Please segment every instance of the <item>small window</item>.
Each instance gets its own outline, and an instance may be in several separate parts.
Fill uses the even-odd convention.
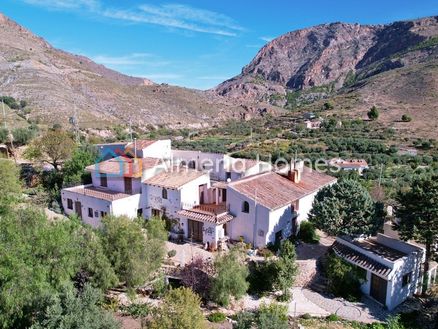
[[[226,172],[226,180],[230,179],[231,181],[231,172]]]
[[[107,182],[107,175],[102,173],[101,175],[100,173],[100,185],[103,187],[107,187],[108,183]]]
[[[106,212],[102,211],[100,212],[101,218],[103,218],[108,214]]]
[[[93,209],[92,208],[88,208],[88,217],[93,218]]]
[[[143,217],[143,210],[144,209],[141,208],[137,209],[137,217],[141,217],[139,218]]]
[[[410,283],[411,283],[412,272],[408,273],[404,275],[403,274],[402,283],[402,287],[404,287]]]
[[[94,211],[94,217],[98,218],[99,216],[99,212],[98,211]]]
[[[162,197],[163,199],[167,199],[168,198],[168,194],[166,189],[164,187],[162,190]]]
[[[67,208],[71,210],[73,209],[73,203],[72,199],[67,199]]]
[[[249,213],[249,203],[246,201],[244,201],[242,205],[242,212],[247,213]]]

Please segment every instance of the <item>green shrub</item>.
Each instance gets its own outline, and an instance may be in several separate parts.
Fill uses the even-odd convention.
[[[167,254],[169,258],[175,257],[177,252],[175,252],[177,251],[173,249],[169,251],[168,252]]]
[[[331,322],[338,321],[340,320],[340,317],[336,314],[332,314],[334,313],[330,314],[329,317],[328,315],[326,319]]]
[[[307,320],[312,318],[312,316],[308,313],[304,313],[306,314],[301,315],[301,318]]]
[[[405,114],[403,114],[401,118],[402,121],[405,122],[410,122],[412,119],[409,115]]]
[[[308,221],[303,221],[300,225],[300,229],[298,234],[298,238],[304,242],[307,243],[318,243],[320,238],[316,232],[316,230],[313,223],[312,223]]]
[[[253,328],[253,326],[255,319],[255,314],[250,312],[241,312],[236,315],[235,318],[236,323],[233,325],[233,329],[249,329]]]
[[[207,317],[208,321],[215,323],[221,323],[225,321],[226,319],[226,315],[224,313],[220,312],[213,312]]]
[[[288,323],[287,306],[282,305],[274,303],[268,304],[270,305],[262,304],[260,307],[256,319],[256,328],[261,329],[288,329]]]
[[[325,270],[328,281],[328,287],[330,292],[339,297],[342,297],[350,301],[356,301],[360,298],[361,294],[360,286],[364,280],[364,274],[363,270],[345,261],[333,253],[326,258]]]
[[[124,314],[129,315],[135,318],[143,317],[148,316],[151,312],[152,309],[150,305],[145,303],[146,304],[139,304],[135,303],[128,306],[124,306],[120,309]]]
[[[373,106],[367,114],[367,115],[369,119],[375,121],[373,120],[377,120],[379,116],[379,112],[377,108],[375,107],[377,106]]]

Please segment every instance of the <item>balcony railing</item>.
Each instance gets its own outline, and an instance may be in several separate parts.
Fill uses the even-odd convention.
[[[229,210],[226,204],[197,204],[181,203],[181,209],[185,209],[189,210],[193,209],[194,210],[198,210],[210,213],[215,215],[222,214],[228,211]]]

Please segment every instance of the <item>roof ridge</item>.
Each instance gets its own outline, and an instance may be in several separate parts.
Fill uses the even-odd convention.
[[[230,186],[238,185],[240,183],[250,181],[259,177],[262,177],[271,173],[276,174],[274,171],[265,171],[267,172],[258,173],[248,176],[241,178],[235,181],[233,181],[227,184]]]

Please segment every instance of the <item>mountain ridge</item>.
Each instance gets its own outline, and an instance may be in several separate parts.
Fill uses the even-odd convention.
[[[147,79],[128,76],[105,67],[84,56],[76,55],[54,48],[47,41],[0,13],[0,86],[1,94],[26,100],[32,110],[30,118],[42,122],[67,124],[70,117],[75,116],[82,127],[107,127],[119,123],[126,124],[130,121],[139,126],[151,125],[156,126],[160,125],[172,127],[205,127],[229,118],[242,118],[262,115],[266,112],[275,110],[273,106],[244,106],[217,96],[213,93],[163,84],[157,84]]]
[[[438,128],[438,126],[430,123],[430,117],[438,119],[437,99],[438,70],[438,15],[409,21],[402,21],[384,25],[363,25],[347,23],[333,23],[320,25],[286,33],[268,43],[259,51],[251,62],[243,68],[240,74],[220,84],[213,89],[217,94],[242,103],[249,99],[266,102],[291,109],[304,108],[310,110],[321,107],[321,102],[334,98],[337,106],[336,111],[357,118],[366,118],[366,113],[373,104],[383,109],[382,121],[392,127],[405,129],[398,122],[402,114],[412,115],[416,127],[420,127],[423,135],[428,135],[428,130]],[[418,101],[418,93],[424,93],[423,104]],[[350,101],[353,95],[358,99],[354,102]],[[414,79],[406,80],[406,75],[410,75]],[[404,85],[400,85],[400,79],[405,81]],[[387,87],[379,87],[379,82]]]

